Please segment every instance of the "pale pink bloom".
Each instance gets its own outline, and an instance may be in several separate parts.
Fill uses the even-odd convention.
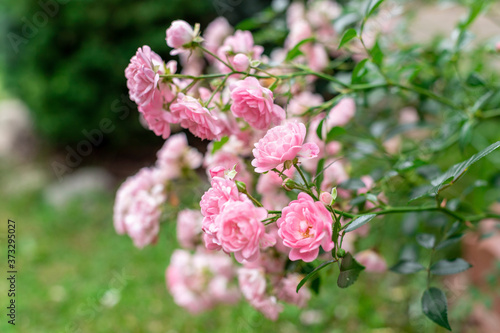
[[[151,130],[157,135],[162,137],[163,139],[167,139],[170,135],[171,131],[170,126],[171,123],[176,123],[176,119],[172,115],[171,113],[164,109],[164,100],[160,93],[154,95],[153,99],[147,104],[143,106],[138,105],[138,110],[142,115],[147,126]]]
[[[226,150],[217,150],[214,154],[206,153],[204,161],[204,167],[206,168],[208,175],[213,168],[217,166],[222,167],[227,170],[231,170],[234,166],[237,173],[235,179],[236,180],[243,182],[249,187],[252,183],[252,175],[248,172],[244,161],[239,157],[233,153]]]
[[[219,227],[215,220],[222,210],[225,203],[231,200],[234,201],[250,200],[244,195],[239,193],[235,183],[233,180],[225,177],[214,177],[211,181],[211,188],[205,192],[200,201],[201,212],[204,217],[202,224],[202,228],[205,233],[203,237],[207,249],[212,250],[217,250],[221,249],[221,245],[217,235]]]
[[[238,271],[238,279],[241,292],[250,304],[259,311],[263,313],[266,317],[272,320],[276,320],[281,312],[283,311],[283,306],[277,302],[276,297],[267,295],[266,290],[266,285],[267,285],[263,269],[255,268],[240,268]]]
[[[309,91],[303,91],[298,94],[293,96],[288,105],[287,109],[287,113],[296,116],[300,116],[310,108],[316,106],[321,105],[324,101],[323,97],[319,94],[315,94]]]
[[[332,239],[332,216],[321,202],[315,202],[307,193],[300,192],[297,200],[291,202],[288,206],[283,209],[281,217],[277,221],[279,235],[283,240],[284,245],[291,248],[289,256],[290,260],[294,261],[299,259],[309,263],[318,257],[320,245],[324,251],[331,251],[334,246]]]
[[[277,287],[277,298],[283,301],[297,306],[302,308],[306,306],[311,296],[309,289],[303,286],[297,293],[296,289],[303,276],[298,274],[292,273],[281,279]]]
[[[184,51],[182,48],[183,46],[192,42],[195,36],[193,28],[186,22],[182,20],[174,20],[171,25],[166,31],[166,42],[168,46],[174,49],[171,53],[171,55],[174,55]]]
[[[264,207],[269,210],[280,210],[285,207],[289,204],[290,200],[287,195],[283,192],[279,192],[277,191],[275,192],[267,192],[263,194],[262,195],[261,202],[263,206]]]
[[[333,200],[333,196],[328,192],[321,192],[319,198],[320,200],[323,204],[328,206],[331,205]]]
[[[155,243],[160,227],[160,221],[162,210],[162,206],[167,198],[164,189],[164,185],[157,173],[157,169],[143,168],[135,175],[127,179],[120,187],[117,192],[114,207],[114,227],[118,234],[122,234],[127,233],[132,239],[136,247],[141,248],[151,243]]]
[[[282,185],[283,181],[282,177],[276,172],[269,172],[264,174],[261,174],[257,183],[256,189],[259,194],[263,195],[268,192],[275,192],[282,189]],[[295,171],[294,169],[287,169],[282,173],[289,178],[293,178]]]
[[[248,70],[250,63],[248,56],[242,53],[238,53],[238,54],[234,56],[233,61],[233,65],[235,70],[237,71],[244,72]]]
[[[223,166],[216,166],[210,169],[209,168],[209,173],[210,179],[214,178],[215,177],[224,177],[225,172],[227,169]]]
[[[234,116],[243,118],[249,124],[257,129],[263,130],[268,128],[272,124],[278,124],[285,119],[286,115],[284,110],[273,102],[273,95],[272,91],[266,88],[262,87],[257,79],[253,77],[248,77],[243,80],[240,80],[231,85],[231,98],[233,102],[231,106],[231,110]]]
[[[158,92],[158,84],[160,80],[159,74],[164,74],[164,63],[160,56],[151,50],[149,46],[145,45],[143,47],[138,49],[135,56],[132,57],[130,63],[125,70],[125,75],[127,79],[127,86],[129,90],[129,98],[141,106],[148,105]]]
[[[369,191],[373,188],[374,182],[373,178],[371,176],[367,175],[360,177],[361,181],[365,184],[365,186],[357,190],[358,195],[367,193]]]
[[[400,110],[399,119],[399,123],[402,124],[414,124],[419,122],[419,118],[417,110],[413,107],[405,107]]]
[[[262,251],[260,256],[257,260],[250,262],[245,262],[243,267],[247,268],[264,269],[265,273],[281,275],[285,268],[286,261],[287,259],[282,256],[277,255],[274,251],[275,247],[274,247],[269,251]],[[275,224],[272,224],[266,227],[269,234],[271,234],[277,238],[279,238]],[[288,254],[288,249],[283,253]],[[270,227],[274,225],[274,228],[270,228]],[[272,230],[276,230],[276,233]]]
[[[299,20],[293,24],[290,28],[290,32],[287,37],[285,41],[285,49],[291,49],[300,42],[308,38],[312,37],[312,30],[309,24],[306,20]],[[301,50],[303,50],[305,45],[301,45]]]
[[[177,238],[180,245],[185,248],[189,249],[193,249],[201,242],[202,226],[203,215],[198,210],[186,209],[179,212],[177,218]]]
[[[235,270],[231,260],[228,256],[220,253],[206,252],[199,250],[192,255],[188,252],[184,250],[176,249],[172,255],[169,266],[166,271],[166,284],[176,303],[194,314],[213,308],[215,305],[223,303],[228,304],[234,304],[239,298],[239,293],[236,287],[231,285],[235,275]]]
[[[274,245],[275,241],[274,237],[265,233],[265,226],[261,221],[267,217],[267,209],[260,207],[255,207],[250,201],[228,201],[224,206],[222,210],[215,220],[215,223],[218,227],[217,237],[220,242],[222,249],[227,253],[234,253],[235,259],[239,262],[257,260],[260,254],[260,247],[265,248]]]
[[[223,17],[218,17],[207,26],[204,30],[203,39],[204,37],[204,45],[207,49],[213,53],[217,53],[218,48],[222,45],[224,39],[233,33],[233,29],[226,19]],[[208,54],[204,55],[211,61],[215,59],[212,56]]]
[[[323,45],[318,43],[314,43],[313,45],[307,45],[304,51],[310,68],[315,71],[321,71],[325,69],[328,65],[329,60],[328,55]]]
[[[334,187],[343,182],[349,179],[349,177],[342,163],[333,159],[329,159],[325,161],[325,169],[323,173],[324,178],[321,184],[321,191],[330,191]],[[339,190],[339,195],[342,196],[340,189]]]
[[[259,194],[261,194],[262,198],[261,202],[266,209],[273,210],[280,210],[284,207],[287,206],[290,200],[283,189],[282,186],[283,181],[279,174],[274,172],[269,172],[264,174],[261,174],[257,183],[256,189]],[[287,177],[292,178],[295,171],[294,169],[288,169],[283,172]]]
[[[213,115],[207,108],[202,106],[198,100],[190,96],[179,94],[177,101],[171,105],[170,109],[173,115],[179,122],[182,127],[191,130],[189,131],[199,138],[208,140],[219,139],[224,129],[224,127],[220,120]]]
[[[331,109],[329,113],[326,121],[328,128],[332,128],[336,126],[345,126],[352,118],[355,114],[356,110],[356,107],[354,99],[346,97],[341,99],[338,104]]]
[[[355,258],[361,265],[365,266],[367,272],[377,272],[379,273],[387,271],[387,264],[384,258],[379,255],[379,254],[372,250],[366,250],[356,253]]]
[[[292,2],[289,6],[287,10],[286,17],[287,25],[288,27],[292,27],[298,22],[304,20],[306,10],[303,3],[301,2]]]
[[[189,147],[185,133],[179,133],[170,137],[163,146],[157,153],[157,163],[158,168],[163,174],[165,179],[174,179],[181,176],[182,170],[189,169],[196,169],[200,167],[202,162],[203,156],[195,148]]]
[[[292,161],[297,157],[300,159],[308,159],[316,157],[319,152],[318,146],[314,143],[303,143],[307,132],[304,124],[296,122],[289,122],[284,125],[275,127],[269,130],[263,138],[256,143],[253,152],[255,158],[251,163],[255,168],[255,172],[262,173],[273,169],[281,165],[286,161]]]
[[[255,60],[259,60],[264,50],[262,46],[258,45],[254,45],[253,37],[250,31],[242,31],[238,30],[232,35],[227,37],[224,41],[223,45],[218,49],[217,53],[218,57],[229,64],[234,67],[234,55],[241,53],[246,54],[250,59]],[[228,73],[232,70],[222,63],[218,61],[216,64],[221,72]]]
[[[205,62],[203,58],[203,54],[199,50],[191,52],[183,52],[179,54],[179,58],[182,66],[182,70],[181,74],[196,76],[202,75],[205,67]],[[193,81],[189,80],[189,84]]]

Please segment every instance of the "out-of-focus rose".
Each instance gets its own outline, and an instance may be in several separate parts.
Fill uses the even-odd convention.
[[[379,255],[379,254],[372,250],[365,250],[360,252],[355,255],[355,259],[361,264],[365,267],[367,272],[377,272],[379,273],[387,271],[387,264],[384,258]]]
[[[186,209],[179,212],[177,218],[177,238],[180,245],[185,248],[189,249],[193,249],[201,242],[202,226],[203,215],[198,210]]]
[[[230,258],[222,253],[205,252],[199,250],[192,255],[188,251],[177,249],[172,255],[169,266],[166,271],[166,284],[176,303],[186,309],[191,313],[198,313],[212,308],[216,305],[222,303],[231,304],[236,302],[239,298],[239,293],[236,287],[230,284],[235,276],[235,270]]]

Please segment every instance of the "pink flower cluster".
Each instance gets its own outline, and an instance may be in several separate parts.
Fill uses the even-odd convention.
[[[229,304],[237,302],[239,298],[239,292],[236,286],[231,283],[236,273],[231,259],[223,254],[199,250],[192,254],[184,250],[176,249],[172,255],[169,266],[166,271],[166,277],[167,287],[177,304],[185,308],[193,314],[208,310],[218,304],[222,303]]]
[[[328,66],[328,53],[337,52],[338,41],[332,44],[331,36],[337,36],[331,21],[340,14],[340,6],[331,1],[312,1],[305,5],[295,2],[287,10],[289,32],[283,49],[275,49],[269,56],[263,55],[264,47],[255,44],[251,31],[235,31],[224,18],[215,19],[201,34],[198,24],[193,27],[183,20],[175,20],[166,31],[166,44],[172,48],[171,55],[178,55],[182,72],[177,74],[177,62],[173,60],[166,63],[147,46],[140,47],[125,71],[130,97],[136,103],[147,127],[166,140],[158,154],[155,167],[142,169],[138,174],[126,180],[118,191],[114,210],[114,223],[117,233],[129,235],[136,246],[141,248],[156,241],[159,232],[163,206],[167,200],[180,211],[177,216],[176,230],[178,243],[183,248],[174,252],[166,272],[167,287],[176,302],[193,314],[207,310],[220,303],[234,303],[242,295],[256,309],[274,321],[284,309],[283,302],[303,307],[312,296],[306,286],[295,292],[304,272],[299,269],[284,270],[291,261],[311,262],[318,258],[332,259],[331,252],[337,242],[331,208],[352,209],[345,199],[372,193],[374,180],[364,177],[366,187],[354,192],[338,188],[339,199],[333,201],[331,189],[349,178],[350,167],[348,161],[339,161],[338,156],[344,149],[338,141],[324,142],[328,132],[336,126],[347,127],[356,113],[355,99],[344,97],[329,111],[322,96],[314,92],[314,77],[308,72],[294,74],[304,65],[317,72]],[[177,201],[182,188],[178,188],[175,180],[195,174],[194,169],[205,168],[210,187],[201,198],[198,208]],[[361,251],[356,257],[368,270],[379,272],[386,269],[385,261],[373,251]],[[171,130],[185,129],[201,140],[210,140],[205,156],[190,146],[185,133],[171,135]],[[280,66],[288,51],[307,38],[300,48],[301,54],[293,60],[296,67]],[[342,243],[343,249],[354,251],[356,238],[366,235],[367,227],[358,232],[346,234]],[[319,159],[324,161],[324,170],[318,170]],[[315,182],[320,171],[322,181]]]
[[[117,192],[114,210],[114,227],[118,234],[122,234],[126,233],[133,239],[135,247],[142,248],[150,243],[154,243],[158,233],[163,203],[164,205],[166,198],[164,186],[158,180],[159,177],[157,169],[144,168],[140,170],[138,174],[129,178],[125,181]]]
[[[236,260],[240,262],[258,260],[260,253],[260,249],[274,245],[275,241],[274,237],[266,233],[264,225],[261,221],[267,217],[267,209],[255,207],[251,201],[244,195],[239,193],[233,180],[228,177],[221,177],[215,176],[212,180],[212,186],[203,196],[200,203],[202,213],[204,217],[203,222],[203,227],[207,249],[221,249],[227,253],[234,253]]]

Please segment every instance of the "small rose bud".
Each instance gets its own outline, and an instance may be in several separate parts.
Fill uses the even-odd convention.
[[[332,195],[330,193],[326,192],[321,192],[320,196],[319,198],[322,203],[327,206],[331,205],[333,202],[334,201]]]
[[[218,177],[224,177],[225,168],[221,166],[217,166],[209,170],[211,178]]]
[[[239,53],[235,55],[233,59],[233,63],[234,69],[238,71],[243,72],[247,71],[250,63],[247,55],[246,55],[242,53]]]
[[[246,184],[240,181],[235,181],[237,188],[240,193],[247,193],[247,191]]]
[[[283,181],[282,186],[282,187],[289,191],[297,188],[297,183],[291,179],[290,178],[287,178]]]
[[[337,252],[338,257],[342,258],[344,257],[346,253],[344,249],[338,249]]]
[[[166,31],[166,41],[168,46],[176,49],[180,48],[184,45],[188,44],[192,42],[195,35],[193,28],[186,22],[182,20],[174,20],[171,25]]]

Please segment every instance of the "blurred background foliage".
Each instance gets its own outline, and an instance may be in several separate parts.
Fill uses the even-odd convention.
[[[116,126],[116,130],[105,138],[106,142],[98,147],[124,148],[134,144],[139,146],[162,141],[150,132],[143,129],[138,120],[138,114],[133,112],[124,120],[119,119],[119,113],[113,113],[112,109],[128,104],[128,92],[124,75],[124,70],[139,46],[148,45],[165,59],[170,58],[165,41],[165,31],[171,21],[181,18],[189,22],[200,22],[203,27],[219,15],[223,15],[233,24],[263,8],[268,1],[216,1],[194,0],[190,1],[176,0],[161,1],[151,0],[140,1],[124,0],[5,0],[0,4],[1,32],[6,38],[0,52],[0,60],[6,60],[3,76],[8,92],[26,102],[33,113],[36,129],[53,146],[63,147],[67,144],[74,144],[84,138],[81,130],[99,128],[100,119],[110,118]]]

